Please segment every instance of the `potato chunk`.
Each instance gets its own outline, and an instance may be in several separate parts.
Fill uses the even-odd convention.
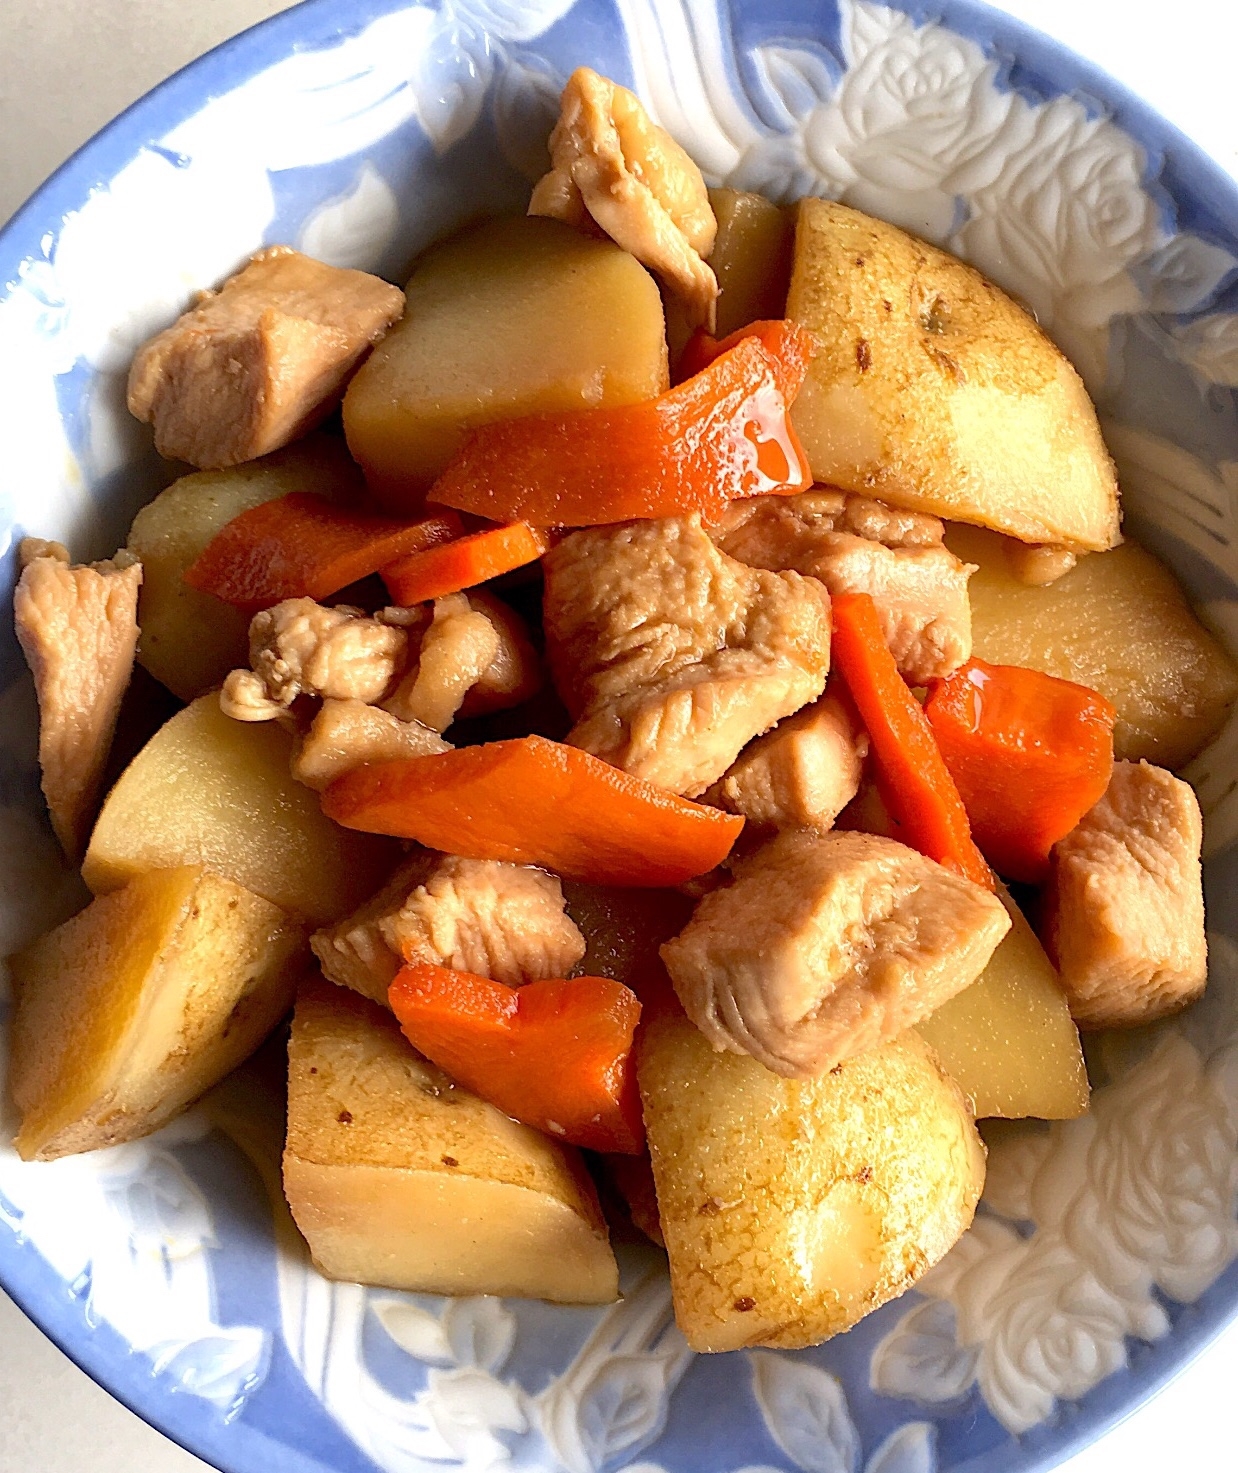
[[[794,247],[795,227],[794,214],[758,194],[727,189],[709,190],[709,200],[717,221],[717,235],[707,262],[715,274],[720,292],[716,308],[716,335],[721,338],[754,321],[784,317]]]
[[[140,875],[122,889],[101,898],[11,960],[18,1002],[13,1031],[12,1090],[23,1117],[16,1148],[25,1159],[48,1159],[135,1139],[159,1128],[250,1054],[289,1007],[304,960],[304,930],[274,905],[199,866],[184,866]]]
[[[1224,650],[1195,617],[1173,575],[1153,556],[1131,541],[1110,552],[1081,558],[1077,566],[1047,587],[1029,587],[1016,578],[1007,564],[1000,539],[974,528],[950,527],[947,541],[957,555],[980,566],[970,581],[974,656],[993,663],[1027,666],[1096,690],[1116,706],[1115,755],[1120,759],[1145,759],[1176,768],[1200,750],[1219,729],[1238,690],[1238,671]]]
[[[690,1346],[696,1351],[726,1351],[748,1346],[805,1347],[837,1334],[909,1287],[948,1250],[970,1224],[984,1181],[984,1148],[961,1093],[913,1031],[811,1080],[785,1080],[746,1056],[717,1052],[683,1015],[666,1014],[649,1023],[640,1046],[638,1071],[677,1320]]]
[[[128,766],[109,794],[95,827],[83,866],[83,878],[96,895],[118,888],[146,870],[200,863],[314,924],[327,924],[351,910],[377,888],[399,853],[392,842],[342,829],[323,816],[316,795],[293,779],[289,770],[293,738],[277,723],[249,725],[230,720],[220,710],[216,694],[201,697],[164,725]]]
[[[357,373],[344,399],[344,420],[349,446],[376,493],[395,514],[414,508],[472,427],[492,421],[540,412],[634,403],[658,394],[667,384],[663,310],[656,283],[634,259],[611,242],[589,238],[554,220],[529,218],[490,221],[436,248],[421,260],[407,287],[407,314]]]
[[[136,418],[152,425],[159,454],[205,469],[228,467],[275,451],[313,428],[338,401],[339,393],[354,365],[402,311],[403,295],[397,288],[367,273],[325,265],[284,246],[274,246],[259,252],[217,292],[202,292],[193,308],[137,351],[128,380],[128,406]]]
[[[143,564],[143,583],[137,611],[140,628],[137,661],[184,702],[221,682],[231,669],[247,663],[248,618],[230,605],[183,582],[184,573],[227,522],[260,504],[297,492],[317,493],[333,498],[359,493],[363,480],[341,441],[323,433],[280,452],[229,470],[193,473],[174,482],[139,512],[131,527],[127,545]]]
[[[1117,480],[1091,402],[1077,373],[1024,310],[969,266],[900,230],[837,203],[813,199],[801,202],[787,314],[811,330],[819,345],[793,416],[816,479],[902,506],[994,528],[1029,542],[1058,544],[1077,549],[1107,549],[1118,540]]]
[[[456,1084],[412,1049],[391,1017],[356,994],[313,980],[299,994],[289,1049],[288,1137],[283,1163],[285,1194],[318,1268],[329,1277],[423,1292],[510,1295],[579,1303],[605,1303],[617,1298],[617,1269],[595,1192],[578,1153],[513,1120]]]
[[[1088,1106],[1089,1088],[1078,1031],[1071,1016],[1060,978],[1019,908],[1004,895],[1012,926],[977,980],[916,1025],[918,1034],[932,1047],[946,1072],[959,1084],[977,1117],[1068,1119],[1081,1115]]]
[[[979,977],[1011,922],[996,896],[893,839],[855,832],[787,830],[735,866],[735,882],[703,897],[686,929],[660,949],[683,1008],[716,1048],[748,1053],[775,1072],[796,1077],[814,1076],[903,1032]]]
[[[1107,792],[1070,833],[1054,847],[1042,921],[1047,947],[1057,962],[1075,1020],[1089,1028],[1136,1026],[1175,1013],[1199,997],[1207,981],[1207,949],[1200,859],[1202,822],[1197,799],[1188,784],[1147,763],[1116,763]]]

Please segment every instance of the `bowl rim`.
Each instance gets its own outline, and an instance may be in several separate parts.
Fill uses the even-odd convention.
[[[303,47],[324,48],[360,31],[374,19],[426,0],[298,0],[286,9],[259,20],[190,60],[107,121],[67,157],[0,226],[0,301],[20,278],[21,264],[39,256],[42,245],[65,218],[133,158],[145,139],[167,129],[157,121],[161,114],[188,118],[203,102],[202,75],[224,72],[211,94],[224,91]],[[1207,203],[1209,212],[1225,221],[1238,244],[1238,179],[1177,126],[1101,66],[1036,27],[983,0],[881,0],[921,25],[932,22],[996,49],[998,56],[1052,82],[1054,90],[1088,97],[1159,162],[1158,179],[1171,167],[1179,191]],[[1131,1399],[1114,1407],[1092,1409],[1083,1426],[1051,1419],[1032,1431],[1035,1449],[1018,1436],[955,1465],[955,1473],[995,1473],[994,1456],[1002,1454],[1001,1473],[1049,1473],[1075,1454],[1100,1441],[1182,1375],[1238,1316],[1238,1281],[1227,1305],[1183,1316],[1168,1338],[1174,1358],[1147,1371],[1126,1367],[1134,1376]],[[125,1388],[116,1356],[94,1335],[74,1335],[79,1314],[61,1324],[64,1309],[38,1287],[39,1273],[10,1280],[0,1253],[0,1288],[78,1369],[133,1414],[181,1448],[224,1473],[236,1473],[225,1462],[230,1422],[217,1417],[213,1431],[198,1433],[177,1424],[174,1405],[145,1405],[140,1391]],[[296,1458],[296,1473],[333,1472],[304,1448],[293,1449],[252,1426],[248,1430],[281,1458],[271,1473],[282,1473],[285,1458]],[[833,7],[833,0],[817,0],[817,15]],[[42,1269],[55,1273],[31,1244]],[[26,1254],[18,1234],[11,1246]],[[812,40],[801,21],[799,36]]]

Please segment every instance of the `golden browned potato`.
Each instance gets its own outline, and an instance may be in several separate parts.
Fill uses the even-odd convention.
[[[1079,1035],[1056,972],[1027,921],[1008,896],[1003,896],[1013,924],[978,980],[918,1024],[916,1028],[969,1100],[976,1117],[1065,1119],[1077,1117],[1088,1108],[1089,1088]]]
[[[831,201],[812,199],[800,204],[787,314],[811,330],[819,346],[792,416],[817,479],[906,508],[994,528],[1028,542],[1057,544],[1076,549],[1106,549],[1118,541],[1117,481],[1091,402],[1077,373],[1024,310],[968,265],[892,226]]]
[[[248,618],[226,603],[185,584],[182,576],[224,525],[243,512],[265,502],[300,491],[342,497],[363,490],[362,477],[339,438],[318,434],[288,449],[229,470],[193,473],[174,482],[139,512],[130,529],[127,547],[142,560],[144,582],[140,596],[138,662],[182,700],[188,701],[222,680],[232,668],[248,665]]]
[[[970,1223],[984,1182],[984,1149],[962,1094],[914,1031],[847,1061],[817,1079],[793,1080],[776,1075],[747,1055],[717,1052],[687,1018],[668,1009],[649,1023],[639,1050],[638,1072],[677,1321],[694,1351],[724,1351],[757,1344],[794,1349],[824,1341],[908,1288],[949,1249]]]
[[[289,770],[293,738],[277,723],[248,724],[230,720],[220,710],[217,694],[203,695],[161,727],[122,774],[106,800],[92,835],[81,873],[96,895],[118,888],[142,872],[185,864],[202,864],[317,926],[342,917],[377,889],[399,855],[392,841],[341,829],[322,815],[317,795],[294,780]]]
[[[612,242],[586,236],[552,219],[524,218],[490,221],[434,249],[424,257],[408,284],[406,316],[382,341],[348,386],[343,412],[348,444],[375,492],[394,513],[413,508],[453,454],[467,429],[491,421],[539,412],[633,403],[659,393],[668,383],[663,308],[655,281],[640,264]]]
[[[593,1186],[578,1153],[519,1123],[454,1083],[412,1049],[389,1014],[353,993],[313,979],[299,993],[289,1049],[288,1134],[283,1166],[286,1197],[319,1269],[329,1277],[423,1292],[511,1295],[578,1303],[606,1303],[618,1297],[617,1268]]]
[[[1116,707],[1115,752],[1119,759],[1144,759],[1174,769],[1198,752],[1218,731],[1238,690],[1238,670],[1217,641],[1197,620],[1172,574],[1152,555],[1130,541],[1112,551],[1082,558],[1075,567],[1047,587],[1030,587],[1017,580],[1006,563],[1001,539],[972,528],[950,527],[946,538],[953,552],[980,568],[970,581],[974,656],[991,662],[1027,666],[1088,686],[1106,696]]]
[[[305,957],[305,930],[270,902],[196,865],[149,872],[103,897],[11,959],[18,1004],[13,1026],[11,1077],[14,1098],[23,1116],[16,1148],[25,1159],[47,1159],[133,1140],[162,1126],[250,1054],[289,1007]]]
[[[795,215],[758,194],[728,189],[713,189],[708,196],[719,227],[708,263],[716,275],[720,291],[716,311],[716,336],[720,338],[754,321],[784,316],[795,238]]]

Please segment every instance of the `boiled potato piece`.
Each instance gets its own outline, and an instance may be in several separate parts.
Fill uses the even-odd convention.
[[[1119,759],[1148,761],[1170,768],[1178,767],[1201,749],[1219,729],[1238,690],[1238,671],[1224,650],[1195,617],[1173,575],[1153,556],[1129,540],[1114,551],[1082,558],[1075,568],[1047,587],[1028,587],[1013,577],[1004,555],[1001,539],[971,528],[951,527],[946,538],[953,552],[980,568],[970,581],[974,656],[991,662],[1027,666],[1096,689],[1116,706],[1115,753]]]
[[[320,1270],[329,1277],[423,1292],[510,1295],[579,1303],[607,1303],[618,1297],[617,1268],[596,1196],[578,1152],[515,1122],[450,1079],[413,1050],[388,1012],[349,991],[312,979],[299,993],[289,1048],[288,1136],[282,1171],[289,1206]]]
[[[293,738],[278,723],[250,724],[235,722],[221,713],[216,693],[201,696],[163,726],[124,771],[103,805],[83,865],[83,878],[96,895],[116,889],[144,871],[200,863],[317,926],[339,919],[377,889],[399,855],[392,841],[341,829],[322,815],[317,794],[297,783],[289,772]]]
[[[708,196],[719,227],[708,263],[718,279],[720,294],[717,304],[716,336],[721,338],[754,321],[784,316],[795,239],[795,221],[793,213],[772,203],[761,195],[729,189],[712,189]]]
[[[15,1143],[22,1158],[43,1160],[136,1139],[160,1127],[247,1057],[291,1005],[297,978],[305,963],[305,931],[273,904],[197,865],[142,874],[121,889],[93,901],[86,909],[11,959],[17,1004],[13,1027],[11,1083],[23,1122]]]
[[[1077,373],[1026,312],[972,268],[894,227],[836,203],[813,199],[800,206],[787,314],[811,330],[819,348],[792,414],[817,480],[905,507],[994,528],[1025,541],[1088,549],[1106,549],[1118,541],[1117,484],[1092,404]]]
[[[914,1031],[846,1062],[817,1079],[793,1080],[777,1076],[749,1056],[715,1051],[687,1017],[667,1009],[648,1024],[639,1050],[638,1072],[677,1320],[690,1346],[696,1351],[725,1351],[747,1346],[804,1347],[837,1334],[909,1287],[948,1250],[970,1223],[984,1182],[984,1149],[962,1094]]]
[[[1021,911],[1008,896],[1002,895],[1013,924],[978,980],[917,1024],[917,1030],[970,1101],[975,1117],[1062,1119],[1075,1118],[1088,1109],[1089,1089],[1079,1036],[1055,970]]]
[[[183,574],[226,523],[263,502],[301,491],[342,498],[363,490],[360,472],[337,437],[317,434],[291,448],[229,470],[194,473],[175,481],[139,512],[131,527],[127,546],[143,563],[143,585],[140,597],[138,662],[182,700],[188,701],[222,680],[232,668],[248,665],[248,619],[231,606],[184,583]]]
[[[552,219],[523,218],[489,221],[431,251],[422,259],[406,289],[406,317],[384,338],[350,384],[342,407],[348,444],[376,494],[394,514],[416,507],[470,428],[490,421],[541,412],[627,404],[657,395],[668,383],[662,302],[654,280],[634,258],[609,241],[586,236]]]

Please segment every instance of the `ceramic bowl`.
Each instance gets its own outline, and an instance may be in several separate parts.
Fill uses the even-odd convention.
[[[585,62],[634,87],[713,179],[790,197],[825,193],[919,232],[973,262],[1025,301],[1085,374],[1121,469],[1129,527],[1172,564],[1213,627],[1238,636],[1238,192],[1191,144],[1112,82],[1049,41],[977,5],[770,0],[310,0],[195,63],[118,119],[52,179],[0,236],[0,477],[6,601],[23,533],[59,537],[84,557],[109,553],[160,476],[145,432],[124,411],[123,380],[134,347],[264,242],[290,242],[327,261],[399,274],[418,249],[468,216],[524,204],[566,73]],[[418,1473],[515,1469],[645,1473],[948,1473],[1046,1469],[1151,1394],[1238,1308],[1238,906],[1238,738],[1227,733],[1190,770],[1207,812],[1212,979],[1205,1003],[1174,1023],[1094,1050],[1094,1108],[1079,1122],[995,1133],[984,1205],[973,1229],[917,1289],[816,1351],[693,1357],[674,1328],[664,1265],[650,1248],[623,1247],[624,1300],[602,1312],[486,1298],[450,1301],[328,1282],[312,1269],[279,1196],[280,1102],[259,1071],[244,1071],[170,1128],[146,1141],[49,1164],[26,1164],[0,1148],[0,1282],[88,1372],[147,1419],[227,1473]],[[0,643],[0,937],[6,951],[82,901],[60,866],[38,802],[32,693],[8,625]]]

